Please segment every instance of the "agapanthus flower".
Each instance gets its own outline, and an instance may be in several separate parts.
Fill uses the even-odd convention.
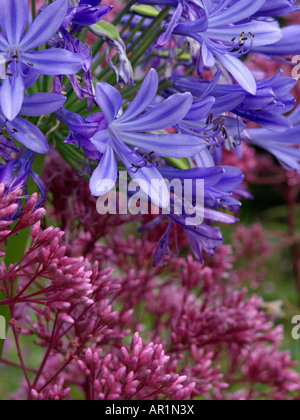
[[[256,86],[254,78],[250,70],[237,58],[250,51],[253,46],[258,46],[272,44],[280,40],[282,36],[280,29],[276,23],[271,23],[261,20],[250,19],[261,7],[266,0],[241,0],[229,5],[230,1],[221,1],[217,5],[209,0],[201,3],[194,1],[183,3],[177,0],[147,0],[148,4],[172,5],[177,8],[165,33],[158,39],[158,45],[162,45],[168,42],[172,33],[195,39],[201,46],[196,53],[200,62],[197,66],[213,67],[218,61],[248,93],[256,94]]]
[[[289,129],[283,133],[278,133],[262,128],[252,129],[248,129],[246,134],[243,135],[243,139],[248,142],[268,151],[271,154],[276,157],[285,169],[290,170],[296,170],[300,175],[300,109],[299,105],[294,112],[288,117],[290,124],[295,126],[293,128]]]
[[[12,159],[4,164],[0,164],[0,184],[3,184],[5,186],[4,193],[5,194],[19,190],[22,190],[25,198],[27,194],[27,182],[30,177],[38,188],[41,194],[41,196],[37,201],[35,205],[35,209],[39,208],[45,200],[46,194],[46,188],[43,182],[39,177],[32,169],[32,165],[34,157],[34,153],[30,150],[26,150],[23,154],[22,152],[19,157],[15,159]],[[20,212],[17,211],[10,215],[10,218],[14,219],[18,219],[20,216]]]
[[[98,196],[104,195],[115,185],[118,173],[116,155],[124,164],[131,177],[147,194],[152,189],[152,199],[155,204],[165,207],[169,202],[169,192],[160,173],[157,169],[155,163],[151,163],[151,155],[156,154],[164,157],[175,158],[190,157],[200,152],[206,146],[206,142],[194,136],[183,134],[155,134],[149,132],[156,132],[174,126],[185,117],[191,106],[193,101],[191,93],[173,95],[163,102],[154,106],[147,110],[152,105],[157,92],[158,84],[158,77],[156,71],[152,69],[145,79],[137,95],[123,113],[122,106],[122,98],[119,92],[109,84],[104,82],[96,84],[96,100],[103,113],[105,121],[105,128],[97,122],[92,123],[87,132],[84,124],[79,128],[80,134],[90,139],[91,143],[102,156],[99,165],[91,177],[90,188],[93,195]],[[151,180],[161,181],[162,192],[158,191]],[[59,115],[64,113],[58,113],[58,118],[63,118]],[[96,113],[95,120],[99,118]],[[134,148],[128,147],[128,144]]]
[[[227,101],[229,95],[241,93],[240,97],[237,96],[231,99],[236,100],[234,107],[228,102],[227,110],[247,120],[252,121],[265,127],[277,131],[284,131],[291,128],[291,124],[284,114],[292,110],[295,105],[295,98],[289,93],[295,85],[296,80],[290,77],[281,77],[283,71],[279,71],[274,77],[257,81],[256,84],[256,94],[254,95],[247,92],[240,85],[220,84],[216,84],[215,81],[211,84],[192,77],[173,77],[173,85],[178,91],[183,92],[189,91],[197,97],[204,96],[209,88],[209,95],[213,96],[222,103]],[[213,107],[211,112],[215,113]]]
[[[45,8],[36,18],[25,33],[24,32],[27,22],[28,7],[27,0],[0,0],[1,14],[1,24],[2,34],[0,34],[0,54],[5,58],[6,64],[6,73],[1,85],[0,96],[2,111],[6,119],[11,121],[17,116],[21,109],[24,97],[25,85],[25,80],[24,73],[28,74],[28,69],[39,74],[53,75],[62,74],[75,74],[82,68],[82,60],[78,54],[74,54],[62,49],[55,49],[34,51],[35,48],[45,43],[54,35],[61,25],[66,14],[68,5],[67,0],[57,0]]]
[[[166,256],[172,254],[169,243],[171,228],[174,223],[183,228],[189,242],[192,251],[197,259],[201,262],[204,260],[202,254],[204,249],[210,256],[223,241],[223,237],[219,229],[210,225],[213,222],[230,223],[234,223],[238,220],[230,215],[214,210],[221,206],[228,208],[241,204],[232,196],[234,190],[239,186],[243,180],[243,176],[240,170],[234,167],[222,166],[224,167],[197,168],[186,170],[179,170],[168,167],[162,167],[158,168],[163,177],[171,182],[172,180],[177,179],[181,180],[184,186],[184,179],[192,180],[192,190],[190,201],[193,204],[196,200],[196,196],[197,188],[195,187],[196,181],[200,179],[204,180],[204,209],[198,209],[195,206],[195,214],[192,216],[183,209],[182,214],[176,214],[173,208],[169,218],[169,222],[166,230],[159,242],[154,257],[154,265],[159,264]],[[160,215],[155,219],[141,229],[141,231],[147,230],[154,227],[166,216]],[[197,211],[204,212],[204,222],[199,225],[197,221]],[[195,216],[195,224],[187,223],[187,219]],[[172,207],[176,206],[174,198],[171,201]]]

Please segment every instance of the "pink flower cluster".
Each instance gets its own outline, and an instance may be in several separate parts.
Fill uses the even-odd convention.
[[[99,217],[95,210],[95,200],[88,195],[87,180],[82,178],[72,182],[71,169],[56,155],[49,155],[44,176],[49,193],[49,214],[59,227],[41,226],[40,221],[45,214],[45,210],[32,211],[37,198],[34,194],[25,205],[19,224],[9,232],[10,221],[5,220],[15,209],[21,193],[0,194],[0,207],[2,240],[18,230],[31,225],[31,243],[21,259],[7,268],[3,262],[0,267],[0,288],[6,299],[0,305],[8,305],[10,312],[10,339],[15,341],[24,378],[14,399],[61,400],[74,398],[74,390],[87,400],[182,400],[203,397],[216,400],[293,399],[300,398],[300,379],[288,352],[281,352],[282,326],[275,327],[271,318],[264,309],[263,300],[242,287],[247,282],[254,287],[261,281],[264,273],[261,269],[271,250],[265,239],[260,225],[238,228],[233,238],[233,246],[221,246],[214,257],[204,266],[189,256],[185,258],[171,256],[165,266],[152,267],[152,255],[165,226],[157,226],[155,232],[145,233],[140,239],[130,233],[130,218],[112,216]],[[26,347],[23,343],[24,336],[32,340],[40,355],[38,368],[33,368],[26,358]],[[247,252],[250,262],[242,267],[243,259]],[[11,364],[4,353],[3,363]],[[178,241],[184,237],[178,232]]]

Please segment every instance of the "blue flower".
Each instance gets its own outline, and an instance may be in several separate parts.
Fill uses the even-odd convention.
[[[45,200],[46,196],[46,188],[44,183],[39,177],[32,169],[32,165],[34,157],[34,153],[27,149],[21,156],[15,159],[12,159],[5,164],[0,164],[0,184],[5,184],[5,193],[12,192],[19,189],[23,190],[23,195],[26,196],[27,194],[27,184],[28,178],[31,178],[38,188],[40,192],[41,196],[38,200],[36,204],[35,209],[39,208]],[[18,219],[20,216],[20,212],[15,212],[9,219]]]
[[[247,120],[252,121],[266,128],[278,131],[285,131],[291,127],[290,121],[283,115],[292,110],[295,104],[294,97],[289,93],[296,83],[295,79],[287,77],[280,77],[283,71],[280,71],[275,77],[258,81],[256,83],[256,94],[252,95],[237,85],[216,84],[214,80],[212,85],[195,78],[177,77],[173,77],[173,85],[178,91],[183,92],[189,91],[194,95],[198,97],[205,95],[205,93],[209,88],[209,95],[216,97],[216,102],[210,111],[214,114],[229,111]]]
[[[260,129],[247,129],[247,135],[243,135],[243,139],[248,142],[261,148],[266,150],[274,156],[275,156],[285,169],[290,170],[296,170],[300,175],[300,105],[288,118],[292,127],[294,123],[294,127],[282,133],[273,132],[262,128]]]
[[[98,196],[104,195],[107,191],[107,181],[110,180],[110,189],[114,186],[117,179],[117,164],[116,155],[124,164],[131,177],[147,194],[151,187],[151,180],[162,181],[162,191],[153,188],[151,198],[155,204],[164,207],[169,204],[169,192],[155,164],[150,162],[154,154],[169,158],[175,158],[190,157],[198,153],[206,147],[206,142],[194,136],[183,134],[159,134],[149,133],[166,129],[175,125],[183,119],[191,107],[193,99],[190,93],[172,95],[161,104],[152,106],[158,87],[158,74],[152,69],[145,79],[137,95],[123,113],[122,106],[122,98],[119,92],[109,84],[103,82],[96,85],[96,100],[104,115],[106,125],[105,129],[101,128],[89,139],[95,148],[102,156],[98,167],[93,173],[90,182],[90,188],[93,195]]]
[[[5,79],[2,81],[0,93],[0,101],[3,114],[10,121],[14,120],[20,111],[23,103],[25,87],[25,79],[24,74],[30,70],[42,74],[50,75],[65,74],[74,74],[78,72],[82,66],[82,61],[80,56],[61,49],[55,49],[34,51],[35,48],[43,44],[51,38],[59,28],[66,14],[68,5],[67,0],[57,0],[45,8],[37,17],[25,33],[24,33],[27,21],[28,7],[26,0],[0,0],[1,16],[0,53],[6,60],[6,72]]]
[[[183,186],[186,179],[192,180],[193,184],[191,200],[195,201],[195,184],[197,180],[204,180],[204,223],[197,225],[189,225],[186,220],[192,216],[185,213],[183,208],[182,215],[178,215],[173,212],[168,216],[161,215],[140,229],[140,231],[151,229],[165,217],[169,217],[169,222],[166,230],[159,242],[154,257],[154,265],[158,265],[163,260],[167,254],[171,254],[169,246],[171,228],[174,223],[184,229],[192,251],[197,259],[201,262],[203,261],[202,253],[204,249],[210,256],[223,241],[222,235],[219,229],[210,225],[213,222],[229,223],[234,223],[238,220],[234,217],[216,210],[212,208],[239,206],[240,204],[232,195],[233,191],[238,188],[243,180],[243,173],[237,168],[226,166],[221,167],[201,168],[197,168],[186,170],[179,170],[168,167],[157,168],[163,176],[170,181],[177,179],[181,180]]]

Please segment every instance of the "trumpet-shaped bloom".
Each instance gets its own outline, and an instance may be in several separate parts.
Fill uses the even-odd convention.
[[[211,85],[196,78],[177,77],[173,78],[173,85],[178,91],[183,92],[188,91],[197,97],[205,95],[205,92],[209,89],[210,94],[216,98],[216,106],[211,109],[214,114],[226,111],[230,111],[246,119],[261,125],[266,128],[276,131],[284,131],[291,128],[290,121],[283,115],[292,110],[295,104],[294,96],[289,93],[296,83],[295,79],[288,77],[281,77],[282,70],[276,76],[256,82],[256,95],[249,94],[238,85],[215,84],[215,80]],[[232,96],[233,101],[230,100],[228,95]],[[222,109],[222,104],[228,107]]]
[[[247,135],[243,136],[244,140],[261,148],[266,150],[274,156],[286,170],[296,170],[300,175],[300,105],[298,107],[288,118],[290,122],[294,127],[282,133],[278,133],[263,129],[247,129]]]
[[[179,215],[173,213],[168,216],[159,216],[141,229],[141,231],[147,230],[153,228],[164,217],[169,217],[169,224],[158,245],[154,257],[154,265],[158,265],[168,253],[171,254],[169,246],[171,228],[174,223],[183,228],[189,242],[192,251],[197,259],[201,262],[203,261],[202,254],[204,249],[209,255],[213,255],[214,251],[223,241],[222,235],[219,229],[210,225],[211,222],[218,222],[230,224],[238,220],[234,217],[211,208],[222,206],[226,207],[230,206],[241,205],[238,201],[232,197],[233,191],[240,186],[243,180],[243,173],[237,168],[226,166],[221,167],[201,168],[197,168],[186,170],[179,170],[168,167],[162,167],[158,168],[161,174],[170,181],[177,179],[181,180],[183,185],[185,179],[193,180],[193,184],[191,200],[195,201],[195,185],[197,180],[204,179],[204,214],[205,220],[202,224],[195,226],[187,224],[186,220],[191,216],[183,212]]]
[[[0,54],[6,59],[6,73],[1,85],[0,96],[0,100],[2,111],[6,119],[11,121],[15,119],[21,109],[24,97],[25,85],[25,73],[28,74],[28,69],[38,73],[47,75],[68,74],[74,74],[78,72],[82,66],[82,60],[79,55],[60,49],[50,49],[35,51],[35,48],[45,43],[56,33],[64,19],[67,11],[68,5],[67,0],[57,0],[42,10],[24,34],[27,21],[28,7],[27,0],[0,0],[1,14],[1,23],[2,35],[0,32]]]
[[[32,165],[34,157],[34,153],[30,150],[26,150],[22,155],[15,159],[11,159],[5,164],[0,164],[0,184],[5,184],[5,193],[14,191],[19,189],[23,190],[25,196],[27,192],[26,186],[28,178],[31,178],[38,188],[42,196],[38,199],[35,208],[39,208],[45,200],[46,194],[46,188],[43,182],[39,177],[32,169]],[[10,217],[10,219],[18,219],[21,213],[17,212],[14,212]]]

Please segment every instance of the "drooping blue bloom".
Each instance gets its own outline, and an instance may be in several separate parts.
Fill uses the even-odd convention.
[[[247,135],[243,135],[244,140],[261,148],[266,150],[274,156],[275,156],[285,169],[290,170],[296,170],[300,175],[300,105],[288,118],[292,127],[293,124],[294,127],[282,133],[273,132],[262,128],[260,129],[247,129]]]
[[[1,16],[0,53],[6,60],[6,75],[1,85],[0,94],[0,100],[2,111],[6,119],[12,121],[19,113],[21,109],[24,97],[25,85],[25,80],[24,73],[28,74],[28,69],[37,73],[48,75],[67,74],[74,74],[78,72],[82,66],[82,60],[79,55],[62,49],[49,49],[38,51],[33,50],[48,41],[56,32],[59,28],[66,14],[68,5],[67,0],[57,0],[46,7],[36,18],[24,34],[27,21],[28,7],[27,0],[0,0]]]
[[[32,169],[32,165],[34,157],[34,153],[30,150],[26,150],[17,159],[12,159],[5,164],[0,164],[0,184],[5,184],[5,193],[14,191],[20,189],[23,191],[23,198],[26,198],[27,192],[27,184],[28,178],[31,178],[38,188],[40,193],[40,197],[37,202],[35,208],[39,208],[43,203],[46,197],[46,188],[44,183],[39,177]],[[18,219],[20,215],[20,211],[16,211],[13,215],[10,216],[10,219]],[[21,200],[19,202],[21,205]]]
[[[197,97],[205,95],[205,92],[209,89],[209,94],[213,96],[219,100],[219,106],[222,104],[226,106],[226,100],[230,94],[236,94],[241,93],[240,98],[236,97],[237,101],[233,109],[231,102],[226,109],[247,120],[252,121],[266,128],[277,131],[285,131],[291,127],[290,123],[284,114],[292,110],[295,104],[294,97],[289,93],[295,85],[296,80],[288,77],[280,77],[283,71],[280,71],[275,77],[262,80],[256,82],[257,87],[255,95],[250,94],[237,85],[214,84],[210,87],[210,82],[204,82],[198,79],[190,77],[173,77],[173,85],[179,92],[190,92]],[[216,114],[216,109],[212,108],[212,112]]]
[[[169,192],[160,173],[157,169],[155,163],[151,162],[153,154],[169,158],[179,158],[193,156],[206,147],[206,142],[194,136],[183,134],[158,134],[150,133],[169,128],[175,125],[184,118],[192,105],[193,99],[190,93],[172,95],[162,103],[152,106],[158,87],[158,74],[152,69],[146,77],[137,95],[124,112],[122,110],[122,98],[119,92],[108,83],[97,83],[96,88],[96,100],[104,115],[106,124],[105,129],[96,130],[90,140],[102,157],[98,167],[93,173],[90,182],[90,188],[93,195],[98,196],[103,195],[114,186],[117,179],[117,164],[116,155],[124,164],[132,179],[148,194],[152,187],[151,180],[162,181],[162,191],[153,188],[151,198],[155,204],[164,207],[169,204]],[[107,186],[107,181],[110,181],[110,187]]]
[[[19,116],[13,119],[13,121],[8,121],[5,117],[0,106],[0,128],[1,132],[0,136],[1,148],[5,148],[6,144],[9,150],[6,152],[10,154],[11,145],[9,145],[3,136],[5,132],[32,151],[42,154],[47,152],[49,148],[46,138],[37,126]],[[25,95],[22,106],[19,113],[26,116],[39,116],[51,113],[63,106],[66,99],[64,96],[52,93],[37,93],[35,94]]]
[[[235,2],[223,0],[216,4],[209,0],[201,2],[195,1],[182,2],[177,0],[146,0],[147,4],[173,5],[176,9],[165,33],[159,38],[158,45],[162,45],[168,41],[172,33],[192,38],[201,45],[197,54],[204,66],[213,67],[217,61],[233,76],[243,89],[252,94],[256,94],[256,84],[252,72],[237,58],[248,52],[255,46],[268,45],[279,41],[282,36],[279,26],[276,22],[271,23],[263,20],[251,20],[252,16],[263,6],[266,0],[240,0]]]
[[[184,180],[188,179],[192,181],[191,200],[193,203],[195,200],[196,189],[195,187],[196,181],[200,179],[205,181],[204,198],[204,205],[208,208],[223,206],[241,205],[236,199],[232,198],[233,192],[242,182],[244,177],[242,173],[238,168],[227,166],[217,166],[219,167],[201,168],[195,168],[183,170],[179,170],[171,167],[159,167],[158,169],[165,179],[169,179],[170,183],[173,179],[180,180],[184,190]]]
[[[234,217],[216,210],[221,206],[226,208],[232,206],[239,206],[240,204],[232,195],[233,191],[238,188],[243,180],[243,176],[240,170],[234,167],[222,166],[224,167],[197,168],[186,170],[179,170],[168,167],[162,167],[158,168],[162,175],[171,182],[174,179],[182,181],[184,187],[184,180],[192,180],[192,190],[191,201],[194,202],[196,190],[195,185],[197,180],[204,180],[204,223],[197,225],[188,225],[186,220],[192,216],[187,214],[183,210],[181,215],[177,214],[173,210],[169,216],[160,215],[155,220],[144,226],[139,230],[144,231],[153,228],[165,217],[169,217],[169,222],[166,231],[160,240],[154,256],[154,265],[158,265],[163,260],[167,254],[171,254],[169,242],[171,226],[175,224],[183,228],[188,239],[192,251],[197,259],[201,262],[203,261],[202,253],[204,249],[210,256],[223,241],[222,235],[219,229],[209,225],[213,222],[234,223],[238,220]]]

